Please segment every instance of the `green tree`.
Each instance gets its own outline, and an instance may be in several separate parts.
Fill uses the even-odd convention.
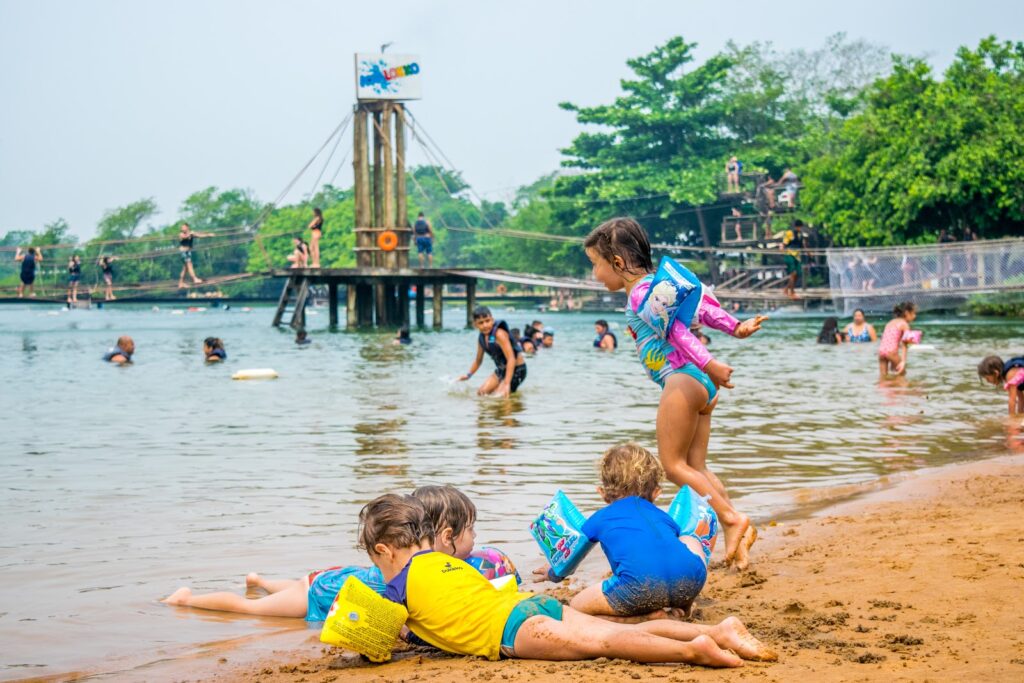
[[[892,74],[875,82],[865,94],[865,110],[849,119],[831,137],[831,151],[809,164],[805,176],[804,206],[824,225],[827,232],[840,244],[894,244],[934,240],[939,229],[970,227],[986,238],[1019,233],[1024,226],[1024,171],[1021,142],[1024,137],[1024,43],[1000,42],[989,36],[975,49],[961,48],[942,79],[936,79],[924,60],[895,57]]]

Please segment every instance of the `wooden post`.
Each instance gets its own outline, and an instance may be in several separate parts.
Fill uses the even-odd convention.
[[[704,247],[708,249],[706,253],[706,260],[709,271],[709,278],[712,285],[717,284],[719,279],[718,272],[717,260],[713,252],[710,250],[711,246],[709,235],[702,211],[702,207],[698,205],[696,208],[696,213],[702,237]]]
[[[337,282],[333,281],[328,283],[329,303],[329,326],[335,329],[338,325],[338,287]]]
[[[367,112],[362,106],[358,106],[355,113],[354,122],[353,162],[355,201],[355,229],[371,227],[371,217],[369,169],[367,127]],[[356,232],[355,244],[362,249],[372,246],[373,235],[369,233]],[[367,267],[371,264],[372,252],[359,250],[356,254],[356,262],[358,267]]]
[[[373,227],[380,227],[384,226],[383,217],[383,198],[382,194],[383,184],[382,171],[383,143],[381,133],[381,113],[379,110],[372,113],[374,119],[373,142],[374,165],[373,170]],[[373,253],[372,265],[379,268],[382,264],[379,259],[379,251]],[[372,235],[373,239],[376,240],[376,235]]]
[[[405,171],[404,105],[400,103],[395,103],[395,163],[395,203],[396,209],[395,226],[401,228],[409,228]],[[404,249],[397,251],[397,267],[404,269],[409,267],[409,251]],[[410,243],[410,234],[405,231],[399,231],[399,247],[408,247]]]
[[[356,284],[357,292],[357,306],[359,326],[372,327],[374,322],[374,293],[373,286],[369,284]]]
[[[376,321],[376,326],[385,326],[389,324],[388,319],[388,314],[386,300],[385,285],[380,283],[373,286],[375,293]]]
[[[407,281],[402,281],[397,285],[398,291],[398,303],[399,313],[398,320],[400,325],[404,327],[409,327],[410,323],[409,308],[409,293],[408,291],[409,285]]]
[[[442,281],[434,281],[433,286],[433,319],[432,324],[434,329],[441,329],[443,325],[443,293],[444,285]]]
[[[415,301],[416,313],[416,324],[418,328],[423,328],[425,325],[425,284],[422,280],[416,283],[416,297]]]
[[[467,328],[473,328],[473,310],[476,305],[476,279],[474,278],[466,282],[466,303],[467,307],[466,312],[466,324]]]
[[[348,283],[346,287],[347,308],[346,313],[346,327],[349,329],[356,329],[359,325],[357,294],[357,287],[355,283]]]
[[[393,112],[391,103],[385,103],[382,113],[382,136],[383,156],[382,179],[382,227],[389,228],[395,228],[394,166],[393,161],[392,126]],[[398,250],[383,254],[383,266],[395,270],[398,266],[397,258],[399,254]]]

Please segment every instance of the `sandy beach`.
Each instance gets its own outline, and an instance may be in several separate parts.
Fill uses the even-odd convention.
[[[712,670],[681,666],[652,666],[613,661],[558,663],[527,661],[488,661],[411,651],[399,652],[389,665],[368,665],[350,655],[321,646],[312,632],[302,649],[284,649],[240,662],[229,652],[190,662],[189,671],[197,680],[325,683],[331,681],[520,681],[553,679],[599,681],[639,680],[702,681],[753,679],[768,681],[1020,680],[1024,673],[1024,615],[1017,600],[1024,583],[1024,533],[1020,528],[1020,506],[1024,496],[1024,459],[1018,456],[942,468],[912,475],[890,487],[830,508],[807,520],[765,525],[753,568],[744,574],[722,568],[714,572],[694,612],[695,621],[715,622],[729,615],[739,615],[755,634],[780,651],[778,663],[750,663],[738,670]],[[579,588],[571,583],[551,591],[563,598]]]

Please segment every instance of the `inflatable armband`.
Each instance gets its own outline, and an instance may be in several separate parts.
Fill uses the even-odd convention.
[[[232,379],[237,380],[262,379],[273,379],[278,377],[278,373],[274,370],[269,368],[260,368],[256,369],[246,369],[237,371],[232,375]]]
[[[522,583],[521,578],[510,558],[498,549],[492,547],[484,546],[474,550],[466,560],[467,563],[489,580],[499,579],[506,576],[513,576],[517,585]]]
[[[594,545],[581,531],[585,518],[561,490],[558,490],[552,500],[530,526],[531,533],[537,541],[551,568],[549,578],[560,580],[571,574]]]
[[[513,575],[506,575],[498,578],[490,579],[489,582],[500,592],[507,592],[514,593],[518,592],[518,585],[516,577]]]
[[[329,611],[320,635],[320,641],[330,645],[344,647],[364,655],[372,661],[381,662],[389,660],[395,643],[408,616],[407,610],[401,605],[385,599],[353,576],[349,576],[343,585]]]
[[[637,311],[637,315],[652,328],[660,338],[666,339],[673,323],[678,320],[688,329],[701,303],[704,288],[702,283],[692,272],[669,257],[663,256],[648,290]]]
[[[699,540],[703,548],[706,561],[710,559],[711,554],[718,529],[718,522],[717,515],[708,501],[710,497],[702,497],[697,494],[688,486],[684,485],[676,495],[669,507],[668,514],[679,526],[681,530],[680,535],[692,535]]]
[[[903,335],[901,341],[905,343],[914,344],[920,344],[923,336],[923,331],[919,330],[908,330]]]

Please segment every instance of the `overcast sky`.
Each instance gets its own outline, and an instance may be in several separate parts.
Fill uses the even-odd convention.
[[[778,48],[819,48],[826,36],[839,31],[885,45],[894,51],[926,56],[943,69],[958,48],[993,32],[1001,39],[1021,40],[1024,29],[1024,3],[1019,0],[830,2],[794,0],[778,3],[704,0],[571,2],[403,1],[348,3],[335,0],[167,0],[0,0],[0,235],[12,229],[33,229],[62,216],[82,238],[91,236],[104,210],[152,195],[164,213],[155,222],[169,221],[185,196],[207,186],[251,188],[263,201],[274,198],[354,104],[353,52],[374,52],[382,42],[394,41],[393,52],[418,54],[422,68],[424,100],[410,104],[414,114],[479,193],[494,200],[558,167],[560,151],[579,130],[571,114],[556,107],[561,100],[594,105],[616,96],[627,58],[643,54],[675,34],[698,43],[701,60],[721,49],[726,42],[773,41]],[[310,175],[286,201],[300,199],[316,178]],[[351,183],[351,165],[346,163],[335,184]],[[415,147],[409,154],[411,163],[426,161]]]

